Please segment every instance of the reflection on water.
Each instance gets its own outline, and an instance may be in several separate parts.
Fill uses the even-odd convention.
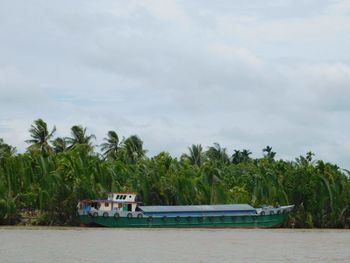
[[[350,262],[350,232],[346,230],[301,230],[279,229],[253,230],[233,229],[118,229],[96,228],[58,228],[52,227],[44,228],[1,227],[0,232],[0,262],[120,262],[297,262]]]

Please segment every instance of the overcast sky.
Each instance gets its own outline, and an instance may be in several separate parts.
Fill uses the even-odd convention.
[[[34,1],[0,0],[0,138],[17,147],[19,151],[25,150],[29,126],[36,118],[43,118],[50,127],[57,126],[57,136],[68,136],[70,127],[79,123],[96,135],[100,144],[108,130],[114,129],[121,137],[136,134],[142,138],[150,156],[164,150],[177,157],[192,144],[211,145],[217,141],[231,153],[235,149],[249,148],[257,158],[262,155],[262,148],[269,144],[276,151],[278,158],[292,159],[311,150],[316,154],[316,158],[334,162],[345,168],[350,168],[350,0],[257,0],[241,1],[225,0],[208,1],[162,0],[118,1],[114,0]]]

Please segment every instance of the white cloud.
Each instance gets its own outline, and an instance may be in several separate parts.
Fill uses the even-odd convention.
[[[260,156],[262,148],[268,144],[273,146],[281,157],[292,158],[309,150],[316,152],[317,156],[349,168],[347,138],[350,106],[346,100],[349,94],[350,74],[349,64],[350,26],[346,1],[300,1],[297,6],[294,1],[215,1],[188,2],[182,1],[63,1],[52,3],[37,1],[19,4],[14,1],[0,4],[0,37],[5,40],[0,43],[0,136],[23,151],[28,134],[27,130],[34,119],[43,117],[51,127],[57,125],[59,136],[67,136],[72,125],[81,124],[97,135],[100,143],[108,130],[114,129],[122,136],[139,134],[152,155],[164,149],[179,156],[192,143],[211,144],[218,141],[231,152],[234,148],[248,148]]]

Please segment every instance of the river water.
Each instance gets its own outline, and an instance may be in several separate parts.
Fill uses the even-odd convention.
[[[239,229],[118,229],[96,228],[60,228],[50,227],[46,228],[38,227],[29,228],[15,227],[0,227],[0,262],[39,262],[149,262],[264,262],[350,262],[350,230],[307,230],[285,229],[253,229],[249,230]]]

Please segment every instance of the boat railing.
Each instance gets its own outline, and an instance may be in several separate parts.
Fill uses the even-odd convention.
[[[81,211],[78,213],[81,215],[87,215],[93,217],[107,217],[105,218],[112,217],[119,218],[119,217],[138,218],[142,217],[145,215],[141,212],[125,211],[124,211],[117,210],[113,211],[93,210],[89,211],[91,212]]]

